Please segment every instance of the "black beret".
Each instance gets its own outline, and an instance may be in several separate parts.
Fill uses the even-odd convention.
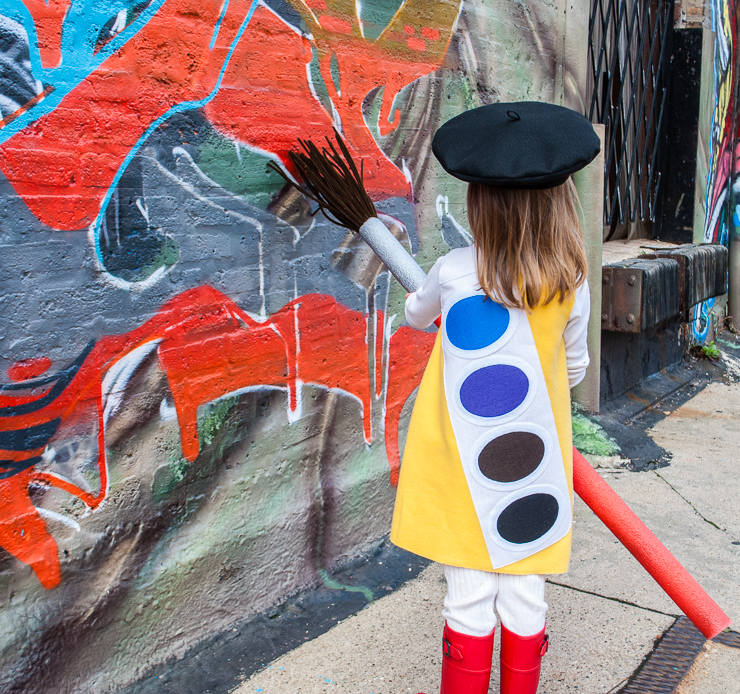
[[[453,176],[464,181],[499,187],[516,188],[550,188],[564,183],[569,175],[588,165],[600,152],[600,141],[590,122],[576,111],[557,105],[539,102],[493,103],[467,111],[449,120],[438,129],[433,139],[432,150],[444,169]]]

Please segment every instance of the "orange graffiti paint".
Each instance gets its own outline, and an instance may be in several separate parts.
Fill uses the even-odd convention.
[[[45,523],[32,503],[28,493],[28,487],[33,479],[33,470],[27,470],[8,479],[0,480],[0,545],[17,559],[31,567],[44,588],[50,589],[56,587],[60,581],[60,567],[56,541],[47,531]]]
[[[12,364],[8,371],[8,377],[13,381],[19,382],[36,378],[43,374],[51,367],[51,360],[47,357],[39,357],[26,360]]]
[[[349,121],[358,128],[361,122],[354,116],[368,94],[375,89],[383,87],[383,95],[377,127],[380,135],[385,136],[397,128],[399,123],[393,111],[394,101],[401,89],[417,79],[438,69],[444,60],[461,7],[461,0],[453,1],[406,0],[401,6],[379,37],[374,41],[365,40],[359,27],[359,19],[356,14],[346,16],[352,24],[352,36],[346,36],[328,32],[307,13],[302,14],[315,40],[324,81],[343,125]],[[341,90],[337,89],[331,78],[331,60],[335,58],[342,80]],[[422,39],[414,35],[424,28],[427,30]],[[301,3],[296,0],[293,4],[296,10],[301,12]],[[354,133],[346,133],[345,137],[351,141]]]
[[[124,161],[152,123],[180,104],[205,100],[218,91],[204,109],[214,126],[229,137],[263,151],[274,153],[289,167],[287,152],[296,148],[298,138],[322,139],[338,123],[353,156],[364,159],[366,188],[374,199],[410,195],[410,185],[402,171],[383,154],[373,134],[388,135],[400,122],[392,111],[395,97],[404,86],[441,67],[462,2],[407,0],[375,42],[363,38],[354,3],[349,13],[344,3],[290,1],[309,27],[311,42],[266,8],[259,6],[239,41],[219,85],[219,77],[252,2],[248,0],[230,0],[219,23],[222,1],[166,0],[152,18],[132,38],[77,85],[56,108],[0,144],[0,168],[33,213],[44,223],[58,230],[77,230],[92,225]],[[44,65],[58,64],[61,28],[70,0],[24,0],[35,21]],[[315,53],[333,108],[327,111],[312,90],[306,65]],[[362,108],[365,97],[381,87],[383,96],[377,128],[366,123]],[[338,68],[340,86],[333,84],[332,61]]]
[[[60,48],[63,22],[71,5],[71,0],[23,0],[24,4],[33,18],[36,30],[39,52],[43,68],[55,68],[61,63],[61,53]]]
[[[151,124],[176,104],[205,98],[216,86],[219,71],[250,4],[249,0],[231,0],[220,28],[217,42],[211,51],[209,44],[220,13],[221,2],[215,0],[194,4],[188,0],[166,0],[160,9],[139,32],[66,96],[56,108],[7,140],[0,148],[0,168],[34,214],[43,222],[56,229],[74,230],[86,227],[96,219],[103,200],[125,158]],[[34,1],[40,12],[45,0]]]
[[[292,175],[297,176],[287,155],[298,147],[298,137],[323,142],[325,137],[333,138],[334,118],[314,96],[308,77],[306,64],[311,62],[314,50],[319,50],[261,5],[256,11],[224,75],[221,89],[204,110],[215,128],[231,139],[260,150],[275,153]],[[378,84],[365,78],[368,72],[376,74],[377,67],[366,64],[360,72],[345,71],[340,61],[340,81],[347,90],[355,89],[351,83],[361,79],[363,84],[356,89],[364,92],[351,108],[342,113],[341,126],[345,141],[353,157],[363,159],[365,187],[373,199],[408,196],[410,188],[405,176],[380,150],[363,117],[361,107],[363,97]],[[332,81],[329,53],[320,65],[324,82],[328,85]],[[349,22],[337,35],[341,41],[365,41],[348,37],[345,33],[353,31]]]
[[[46,588],[57,584],[59,569],[55,543],[28,497],[28,485],[33,482],[58,488],[81,499],[90,509],[99,506],[107,494],[108,476],[106,464],[103,377],[116,363],[144,344],[156,342],[159,360],[169,383],[180,429],[182,452],[187,459],[194,460],[200,451],[197,424],[197,408],[220,397],[248,388],[276,387],[288,390],[287,406],[297,415],[299,389],[303,383],[338,390],[355,398],[361,404],[364,437],[368,443],[372,441],[372,394],[370,354],[382,354],[382,313],[372,316],[347,308],[328,295],[310,294],[292,301],[264,322],[257,322],[221,292],[204,285],[179,294],[162,306],[156,315],[140,327],[122,335],[107,336],[85,350],[72,365],[53,375],[3,386],[0,404],[0,441],[6,441],[6,450],[0,450],[0,546],[32,567]],[[50,472],[34,469],[58,428],[93,421],[97,422],[99,490],[93,494]],[[371,319],[378,322],[381,346],[369,347]]]
[[[388,383],[386,397],[385,435],[386,451],[390,467],[390,484],[397,487],[401,461],[399,447],[399,425],[401,413],[406,402],[420,383],[436,338],[436,333],[429,333],[416,330],[408,326],[401,326],[390,339],[389,352]]]

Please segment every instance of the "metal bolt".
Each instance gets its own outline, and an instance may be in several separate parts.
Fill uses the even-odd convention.
[[[634,314],[629,313],[626,318],[627,322],[627,323],[632,324],[635,322],[635,318]]]
[[[602,321],[608,321],[608,315],[607,313],[603,313],[602,316]]]
[[[609,283],[609,277],[606,275],[602,275],[602,284],[606,285],[607,284]]]
[[[636,282],[637,277],[633,275],[628,278],[628,284],[631,286],[633,286]]]

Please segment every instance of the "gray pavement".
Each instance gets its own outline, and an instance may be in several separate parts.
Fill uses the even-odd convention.
[[[697,658],[693,666],[677,689],[675,694],[726,694],[740,691],[740,650],[721,645],[708,642]]]
[[[673,456],[669,466],[646,472],[631,472],[619,457],[592,460],[599,472],[648,525],[738,625],[740,621],[740,480],[738,460],[740,449],[740,383],[714,382],[656,425],[648,433]],[[653,648],[655,642],[681,612],[578,498],[575,507],[574,544],[569,574],[551,577],[548,587],[550,650],[544,661],[540,694],[605,694],[618,691]],[[445,588],[440,567],[433,565],[399,590],[375,602],[321,636],[293,650],[244,682],[233,694],[316,694],[326,692],[386,694],[405,692],[435,694],[439,689],[441,606]],[[740,650],[709,643],[679,687],[677,694],[740,693]],[[495,657],[491,691],[497,691],[498,674]]]

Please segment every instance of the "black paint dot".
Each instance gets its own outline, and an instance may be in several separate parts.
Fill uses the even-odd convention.
[[[528,476],[541,464],[545,451],[545,445],[541,438],[534,433],[521,431],[504,434],[487,443],[479,455],[478,462],[481,473],[493,481],[506,483],[515,482]]]
[[[557,520],[559,507],[557,501],[552,495],[543,493],[536,493],[518,499],[508,506],[500,515],[497,522],[497,531],[503,539],[511,543],[522,544],[532,542],[545,535],[553,526]]]

